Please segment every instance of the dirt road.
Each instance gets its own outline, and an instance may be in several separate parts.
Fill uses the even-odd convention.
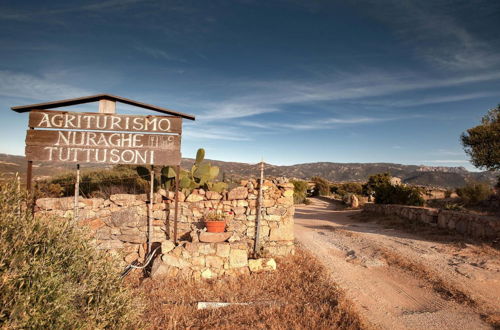
[[[499,316],[500,296],[500,263],[498,250],[473,245],[434,239],[385,226],[372,221],[361,221],[354,216],[360,211],[338,211],[333,203],[319,199],[312,199],[312,205],[296,207],[295,220],[295,235],[300,244],[315,255],[331,272],[332,279],[346,292],[348,297],[355,305],[359,313],[366,322],[376,328],[391,329],[491,329],[493,320]]]

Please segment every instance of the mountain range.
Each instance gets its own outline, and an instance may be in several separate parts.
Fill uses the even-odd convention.
[[[495,185],[499,173],[489,172],[471,172],[462,167],[437,167],[417,165],[406,165],[390,163],[347,163],[315,162],[285,166],[281,166],[269,164],[264,164],[266,177],[284,177],[302,179],[309,179],[314,176],[321,176],[333,182],[365,182],[369,176],[377,173],[388,172],[393,176],[401,178],[404,183],[419,185],[449,188],[461,187],[471,180],[487,182]],[[259,164],[254,164],[208,160],[213,165],[219,166],[221,177],[236,179],[259,176]],[[17,172],[24,179],[26,172],[26,162],[25,157],[5,154],[0,154],[0,173],[6,176],[12,176]],[[33,169],[35,178],[41,178],[56,175],[74,169],[74,165],[68,164],[46,163],[34,163]],[[195,159],[183,158],[181,164],[182,168],[190,168]],[[92,168],[110,168],[112,165],[92,165]]]

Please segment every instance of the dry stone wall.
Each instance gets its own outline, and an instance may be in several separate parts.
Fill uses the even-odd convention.
[[[226,274],[230,275],[254,271],[270,270],[275,268],[274,260],[265,258],[294,254],[293,218],[294,214],[293,195],[293,185],[285,180],[264,181],[263,185],[262,212],[260,238],[262,259],[251,259],[256,231],[258,189],[256,180],[245,180],[237,187],[228,192],[220,193],[195,189],[187,196],[179,192],[178,215],[178,232],[179,242],[177,246],[172,242],[174,227],[174,194],[170,191],[166,197],[154,194],[152,243],[156,246],[162,246],[162,256],[154,262],[153,273],[169,276],[183,275],[198,278],[211,278]],[[95,198],[79,198],[77,224],[88,228],[98,249],[108,250],[123,257],[124,264],[128,264],[136,260],[143,261],[146,255],[148,231],[148,200],[146,195],[114,194],[109,199]],[[36,201],[36,216],[52,216],[69,222],[74,217],[74,200],[71,196],[66,198],[41,198]],[[223,212],[231,212],[223,242],[212,242],[213,237],[204,232],[203,216],[211,209]]]
[[[386,204],[373,204],[369,203],[364,205],[364,211],[379,213],[386,215],[395,215],[400,217],[433,225],[438,227],[455,231],[468,237],[496,239],[500,237],[500,219],[495,217],[474,214],[455,211],[432,208]]]

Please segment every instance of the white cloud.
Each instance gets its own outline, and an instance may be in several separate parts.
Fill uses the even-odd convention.
[[[49,79],[28,74],[20,73],[9,71],[0,71],[0,95],[6,97],[10,97],[22,99],[41,100],[47,101],[95,94],[87,90],[67,84],[59,82]]]
[[[41,10],[31,10],[23,12],[10,12],[6,10],[0,10],[0,19],[9,20],[17,20],[22,21],[31,19],[35,17],[49,16],[68,13],[91,11],[100,11],[105,9],[114,8],[126,7],[127,5],[146,1],[144,0],[107,0],[84,5],[80,6],[73,6],[57,8],[53,9]]]
[[[468,163],[470,162],[466,160],[462,160],[453,159],[449,160],[422,160],[418,162],[431,163],[457,163],[461,164]]]
[[[391,100],[371,101],[362,102],[362,104],[369,105],[375,105],[395,107],[402,107],[417,106],[433,104],[448,103],[457,102],[476,99],[487,97],[496,96],[500,96],[500,92],[478,92],[474,93],[470,93],[451,95],[446,95],[430,97],[423,97],[416,99]]]
[[[487,20],[492,18],[491,13],[498,9],[498,5],[490,2],[486,5],[480,1],[470,2],[466,1],[460,2],[438,1],[403,1],[382,1],[372,2],[373,6],[369,6],[368,14],[374,16],[385,24],[390,25],[403,42],[413,48],[416,56],[441,69],[456,71],[463,71],[498,67],[500,60],[493,44],[499,39],[484,39],[485,35],[475,34],[468,23],[475,22],[483,18]],[[464,20],[463,15],[474,15],[474,20]]]
[[[161,59],[170,61],[187,62],[183,59],[175,56],[163,50],[157,48],[142,46],[136,46],[135,49],[140,52],[152,57],[156,59]]]
[[[197,116],[200,120],[209,121],[243,118],[257,115],[266,113],[275,112],[279,111],[279,109],[274,107],[262,105],[256,102],[254,103],[221,102],[219,103],[204,103],[202,106],[206,108],[201,114]]]
[[[210,139],[217,140],[240,141],[247,141],[252,139],[241,132],[229,127],[217,126],[213,126],[197,124],[193,124],[189,123],[191,124],[186,124],[183,130],[183,138],[192,139]]]

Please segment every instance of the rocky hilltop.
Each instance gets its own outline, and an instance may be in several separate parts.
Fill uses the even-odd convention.
[[[307,163],[288,166],[280,166],[269,164],[265,165],[265,171],[266,175],[277,177],[282,176],[291,178],[308,179],[314,176],[320,176],[335,182],[344,182],[355,181],[362,182],[366,181],[369,176],[377,173],[388,172],[392,175],[401,178],[404,183],[419,185],[453,188],[465,185],[467,181],[474,180],[487,182],[493,184],[496,182],[498,174],[491,172],[470,172],[462,167],[436,167],[416,165],[406,165],[390,163],[343,163],[318,162],[314,163]],[[212,164],[220,167],[222,172],[228,177],[251,177],[258,175],[258,165],[244,163],[226,162],[211,160]],[[183,165],[192,164],[193,159],[183,159]]]
[[[369,176],[377,173],[388,172],[392,175],[401,178],[404,183],[420,185],[452,188],[463,186],[469,180],[483,181],[493,184],[497,181],[497,174],[490,172],[470,172],[462,167],[437,167],[417,165],[406,165],[390,163],[344,163],[317,162],[283,166],[269,164],[265,165],[266,176],[278,177],[283,176],[291,178],[308,179],[314,176],[321,176],[331,181],[338,182],[356,181],[361,182],[366,181]],[[220,173],[228,178],[241,178],[256,177],[259,172],[258,165],[254,164],[209,160],[212,164],[220,167]],[[23,178],[26,172],[26,162],[24,157],[4,154],[0,154],[0,173],[4,175],[12,175],[18,172]],[[74,169],[74,165],[62,165],[43,163],[34,163],[34,173],[36,177],[50,176]],[[190,168],[194,160],[189,158],[184,158],[181,163],[183,167]],[[112,167],[109,165],[94,166],[101,168]]]

